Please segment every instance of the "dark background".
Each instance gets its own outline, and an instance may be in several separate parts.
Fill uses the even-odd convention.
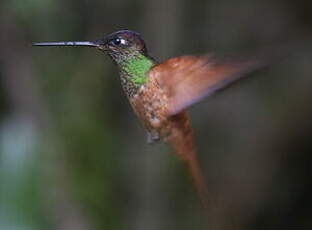
[[[19,0],[1,0],[0,6],[0,230],[54,229],[61,230],[113,229],[153,230],[164,229],[213,229],[250,229],[312,229],[311,189],[312,125],[312,86],[311,1],[253,0],[228,1],[224,0],[195,1],[179,0],[92,1],[86,0]],[[270,47],[281,46],[291,49],[291,55],[282,61],[254,73],[247,79],[203,101],[190,109],[199,157],[213,201],[209,209],[211,220],[207,220],[205,212],[201,209],[195,193],[181,164],[164,144],[147,145],[145,132],[134,115],[121,89],[116,68],[108,57],[92,48],[45,48],[31,47],[30,42],[72,40],[94,40],[120,29],[130,29],[140,32],[146,41],[152,56],[159,60],[185,54],[213,52],[222,53],[237,53]]]

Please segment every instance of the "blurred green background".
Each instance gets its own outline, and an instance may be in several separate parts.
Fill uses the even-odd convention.
[[[117,70],[110,59],[97,50],[89,48],[43,48],[31,47],[31,41],[94,40],[120,29],[132,29],[142,34],[152,55],[160,61],[173,56],[211,52],[224,53],[235,53],[288,43],[293,47],[292,56],[283,61],[255,73],[249,78],[191,108],[190,112],[200,160],[213,201],[209,210],[215,229],[312,229],[311,169],[312,151],[312,85],[312,46],[310,37],[312,25],[311,1],[270,0],[239,0],[235,1],[217,0],[198,1],[176,0],[136,0],[132,1],[112,0],[93,1],[89,0],[1,0],[0,8],[0,230],[35,230],[43,229],[68,230],[113,229],[153,230],[164,229],[213,229],[200,206],[195,193],[181,164],[164,144],[147,145],[145,132],[134,115],[120,86]]]

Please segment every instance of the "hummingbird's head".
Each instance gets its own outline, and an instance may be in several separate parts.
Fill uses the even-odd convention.
[[[121,30],[110,34],[104,38],[94,41],[79,41],[57,42],[53,42],[33,43],[34,46],[82,46],[95,47],[100,50],[108,53],[109,56],[117,63],[128,58],[141,54],[146,55],[147,51],[144,40],[141,38],[140,34],[133,31],[127,30]]]
[[[144,40],[141,38],[140,34],[137,33],[133,31],[127,30],[121,30],[108,35],[103,39],[98,40],[96,41],[97,47],[98,49],[106,52],[116,61],[138,54],[143,54],[144,56],[147,52],[147,51]]]

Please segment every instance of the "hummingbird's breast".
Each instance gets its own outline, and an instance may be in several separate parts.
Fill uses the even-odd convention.
[[[165,136],[169,135],[168,122],[168,112],[167,108],[168,104],[168,98],[163,88],[161,88],[156,79],[151,78],[143,85],[139,89],[136,94],[128,98],[135,112],[139,118],[143,123],[148,132],[149,137],[149,141],[153,142]]]

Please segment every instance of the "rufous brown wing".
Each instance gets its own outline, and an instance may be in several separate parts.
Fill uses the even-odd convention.
[[[165,89],[169,100],[168,109],[170,115],[174,115],[185,109],[203,98],[212,94],[218,90],[226,86],[236,80],[244,76],[249,72],[263,66],[263,62],[252,58],[238,58],[237,60],[229,59],[217,59],[212,56],[214,55],[206,55],[202,56],[182,56],[169,59],[153,67],[149,72],[149,76],[156,79],[161,87]]]

